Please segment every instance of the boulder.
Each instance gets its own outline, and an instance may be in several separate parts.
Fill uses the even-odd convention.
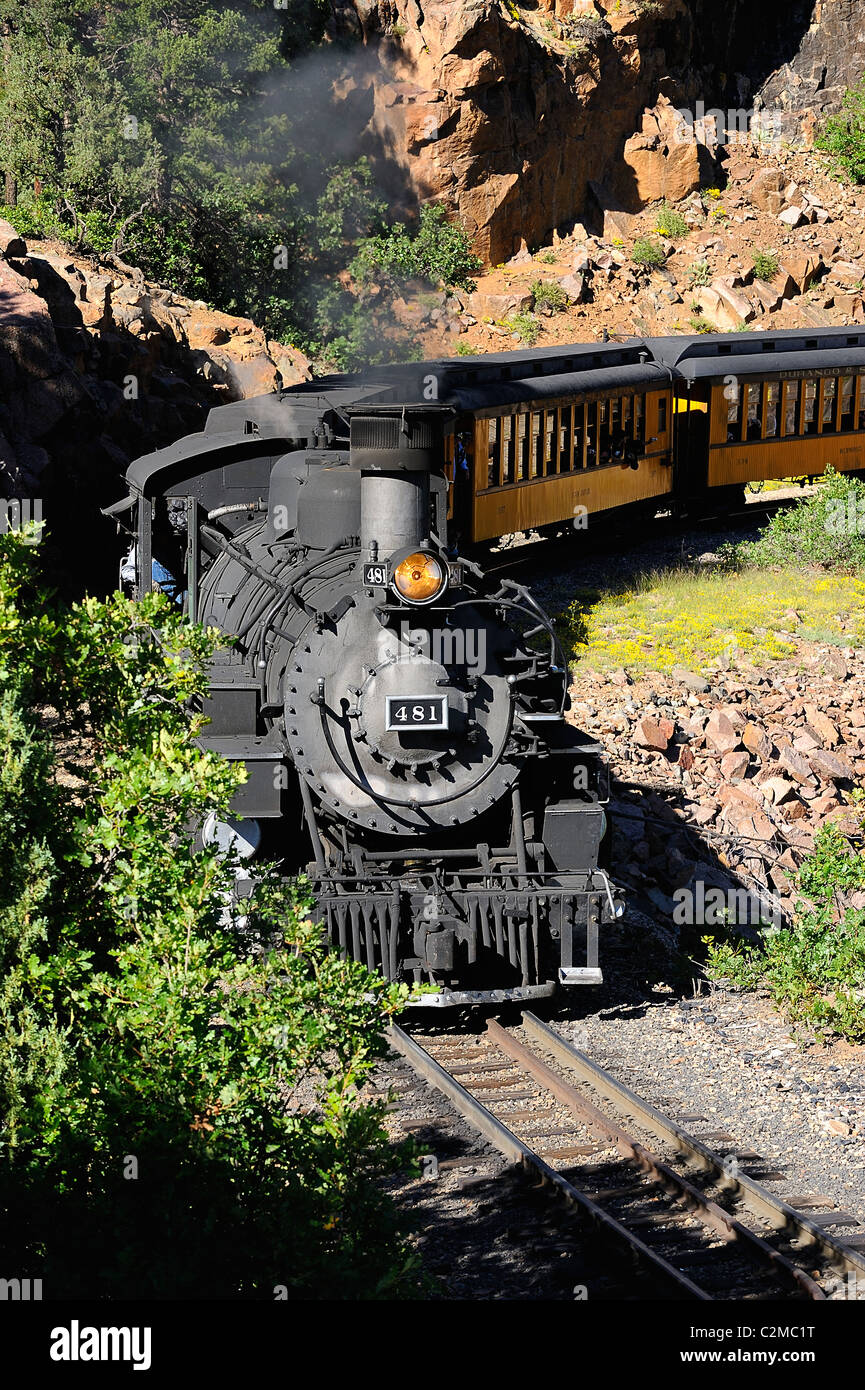
[[[725,780],[732,782],[745,778],[750,762],[750,754],[746,751],[732,751],[725,754],[721,760],[721,775]]]
[[[697,694],[707,693],[710,689],[709,683],[701,676],[686,668],[676,666],[672,671],[672,678],[691,692]]]
[[[784,297],[780,290],[770,283],[755,277],[751,287],[752,296],[755,296],[762,311],[771,313],[778,309],[783,302]]]
[[[795,229],[804,224],[807,220],[803,210],[799,207],[793,206],[786,209],[779,214],[779,220],[786,226],[791,229]]]
[[[567,296],[570,304],[579,304],[585,297],[586,284],[585,277],[581,274],[570,274],[559,279],[558,284]]]
[[[760,171],[753,180],[749,190],[750,199],[754,207],[760,211],[779,215],[785,204],[784,188],[788,179],[781,169],[769,167]]]
[[[471,312],[479,318],[503,319],[514,313],[528,311],[533,305],[532,295],[526,291],[486,292],[477,290],[470,295]]]
[[[741,741],[740,735],[727,715],[723,711],[715,710],[709,717],[704,732],[707,743],[718,752],[725,753],[733,751],[739,748]]]
[[[861,288],[865,274],[865,267],[849,261],[838,261],[831,266],[826,277],[827,284],[838,284],[850,288]]]
[[[634,742],[639,746],[662,752],[666,751],[675,730],[675,725],[667,718],[657,719],[645,717],[638,722],[633,738]]]
[[[0,219],[0,253],[7,259],[19,259],[27,256],[27,247],[24,240],[7,221]]]
[[[856,781],[856,772],[852,764],[845,756],[825,750],[818,749],[809,754],[808,761],[812,770],[822,782],[851,781]]]
[[[797,294],[804,294],[819,276],[824,268],[823,262],[819,255],[805,253],[800,255],[785,256],[783,263],[779,268],[779,275],[785,275],[793,284]],[[777,283],[777,275],[773,280],[773,284]]]

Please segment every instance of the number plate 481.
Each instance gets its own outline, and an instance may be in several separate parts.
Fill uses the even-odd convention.
[[[386,697],[386,731],[425,730],[448,730],[448,705],[446,696],[405,696],[403,697]]]

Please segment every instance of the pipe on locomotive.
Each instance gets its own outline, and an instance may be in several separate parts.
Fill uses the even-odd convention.
[[[397,553],[429,539],[431,530],[431,475],[443,471],[443,422],[441,413],[435,415],[428,410],[381,408],[379,412],[359,411],[350,418],[350,464],[361,473],[360,498],[361,551],[364,560],[385,561]]]

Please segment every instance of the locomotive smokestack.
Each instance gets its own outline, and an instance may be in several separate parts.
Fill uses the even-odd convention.
[[[365,412],[351,417],[351,466],[361,471],[361,547],[363,556],[385,560],[398,551],[420,544],[430,533],[430,479],[433,471],[440,472],[442,467],[443,443],[441,419],[428,412],[391,409],[375,414]]]

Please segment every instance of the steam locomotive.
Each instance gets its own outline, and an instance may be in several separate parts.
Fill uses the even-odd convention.
[[[464,457],[455,406],[440,398],[427,367],[416,365],[369,376],[331,378],[212,410],[204,431],[136,461],[127,472],[129,495],[107,514],[129,514],[135,541],[121,571],[137,595],[157,583],[198,620],[232,636],[210,663],[203,745],[247,767],[230,821],[205,824],[205,840],[234,848],[246,863],[239,895],[254,881],[256,857],[279,860],[286,875],[308,872],[323,930],[332,946],[391,979],[427,983],[426,1007],[536,1000],[566,986],[598,983],[600,930],[622,912],[603,864],[607,835],[605,770],[601,750],[566,722],[568,672],[552,622],[524,587],[490,573],[456,547]]]

